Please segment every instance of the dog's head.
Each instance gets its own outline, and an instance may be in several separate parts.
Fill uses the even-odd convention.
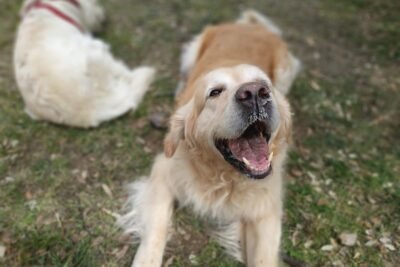
[[[105,18],[105,16],[104,11],[100,4],[98,0],[78,0],[81,6],[84,17],[84,21],[87,26],[90,30],[90,31],[94,32],[98,31]]]
[[[182,140],[187,143],[189,148],[211,151],[219,155],[221,159],[227,162],[238,171],[252,178],[260,179],[270,175],[272,167],[273,153],[279,153],[288,140],[291,123],[289,105],[281,94],[275,90],[268,76],[260,69],[251,65],[239,65],[234,67],[216,69],[201,77],[193,83],[194,96],[187,104],[179,108],[171,119],[171,127],[164,144],[165,152],[168,157],[172,156]]]
[[[34,0],[25,0],[22,7],[20,12],[20,16],[24,17],[28,11],[29,12],[34,4],[40,3],[48,5],[53,6],[68,14],[72,14],[74,18],[75,17],[79,18],[79,23],[82,23],[83,28],[87,30],[93,31],[97,31],[100,27],[105,17],[104,11],[100,4],[98,0],[57,0],[59,1],[51,0],[40,0],[42,1]]]

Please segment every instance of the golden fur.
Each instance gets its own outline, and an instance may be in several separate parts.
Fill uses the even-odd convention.
[[[213,220],[217,225],[213,235],[227,250],[234,257],[250,266],[278,266],[278,256],[281,228],[280,224],[282,212],[282,186],[283,164],[285,158],[291,131],[291,116],[289,105],[284,96],[298,71],[299,63],[288,51],[286,45],[268,19],[253,11],[245,13],[237,23],[209,27],[192,41],[184,52],[182,60],[182,75],[187,79],[181,83],[183,90],[178,92],[176,110],[171,119],[170,129],[164,141],[164,155],[159,155],[155,161],[150,178],[143,178],[131,186],[132,193],[127,204],[128,213],[119,219],[119,224],[125,227],[126,231],[142,239],[132,266],[160,266],[173,210],[173,201],[178,200],[181,205],[190,205],[196,213]],[[274,157],[272,163],[273,173],[260,180],[249,179],[225,161],[214,145],[214,138],[233,138],[239,133],[236,124],[241,114],[233,100],[237,89],[243,84],[264,79],[272,89],[272,102],[278,116],[277,126],[269,141],[269,150],[273,152]],[[216,99],[207,97],[211,89],[222,84],[225,89]]]
[[[245,63],[257,66],[267,73],[273,83],[275,76],[274,71],[278,64],[282,64],[282,59],[285,59],[287,51],[285,43],[274,33],[266,31],[264,25],[240,24],[223,24],[225,25],[213,26],[206,28],[203,34],[203,39],[198,56],[198,60],[195,65],[189,76],[185,90],[178,98],[178,106],[185,104],[193,97],[194,93],[193,83],[200,77],[211,70],[222,67],[230,67]]]

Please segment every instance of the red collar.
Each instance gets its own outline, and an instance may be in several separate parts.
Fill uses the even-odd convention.
[[[41,0],[37,0],[33,2],[27,7],[27,12],[28,12],[33,9],[44,9],[49,11],[55,15],[56,16],[71,24],[77,28],[83,33],[83,29],[79,23],[75,20],[55,7],[46,3],[41,2]],[[78,8],[81,8],[80,3],[76,0],[64,0],[67,2],[73,5]]]

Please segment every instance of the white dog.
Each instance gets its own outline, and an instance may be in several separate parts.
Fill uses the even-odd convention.
[[[175,199],[183,206],[191,206],[197,214],[212,218],[218,225],[214,234],[218,241],[237,259],[250,267],[277,267],[279,260],[279,248],[281,233],[282,199],[282,184],[285,158],[291,133],[291,114],[289,104],[284,96],[288,91],[300,68],[300,61],[292,55],[280,35],[280,30],[267,18],[253,11],[247,11],[237,22],[208,27],[187,46],[182,58],[182,76],[185,80],[180,85],[176,100],[177,108],[171,119],[171,125],[164,143],[164,154],[156,158],[150,177],[134,182],[127,206],[127,213],[117,222],[129,233],[141,239],[132,267],[160,267],[171,221]]]
[[[115,118],[138,106],[153,79],[155,70],[149,67],[142,67],[131,70],[111,55],[108,45],[101,41],[92,37],[90,33],[98,28],[104,18],[103,10],[96,0],[26,0],[21,11],[23,19],[18,30],[14,54],[14,64],[17,83],[24,100],[26,112],[33,118],[78,127],[94,127],[105,121]]]

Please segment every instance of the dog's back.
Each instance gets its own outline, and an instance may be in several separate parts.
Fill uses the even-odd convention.
[[[138,106],[154,76],[154,69],[149,67],[138,68],[134,70],[129,69],[126,65],[112,56],[106,43],[92,37],[87,30],[96,28],[102,18],[102,11],[96,0],[84,1],[39,1],[27,0],[22,9],[23,20],[18,30],[14,52],[14,64],[17,83],[25,103],[25,110],[32,118],[77,127],[94,127],[105,121],[115,118]]]

